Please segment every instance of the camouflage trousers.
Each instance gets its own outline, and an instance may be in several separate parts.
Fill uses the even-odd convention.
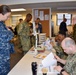
[[[21,36],[20,38],[23,51],[27,51],[31,48],[30,37]]]

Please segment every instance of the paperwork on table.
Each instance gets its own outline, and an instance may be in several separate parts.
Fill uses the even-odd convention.
[[[57,65],[57,61],[54,57],[53,53],[51,52],[50,54],[45,57],[42,61],[42,65],[45,67],[53,66]]]

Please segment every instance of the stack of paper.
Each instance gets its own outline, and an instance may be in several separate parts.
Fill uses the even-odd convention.
[[[54,66],[57,64],[57,61],[54,57],[53,53],[51,52],[48,56],[47,54],[47,58],[46,56],[42,61],[42,65],[45,67]]]

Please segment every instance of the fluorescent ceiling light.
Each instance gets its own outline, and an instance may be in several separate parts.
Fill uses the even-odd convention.
[[[18,15],[11,15],[14,16],[23,16],[20,14],[16,14]]]
[[[69,14],[67,13],[56,13],[59,14]]]
[[[26,11],[26,9],[22,8],[18,8],[20,9],[11,9],[12,12],[19,11]]]

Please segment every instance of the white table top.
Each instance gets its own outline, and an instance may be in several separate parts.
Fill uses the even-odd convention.
[[[38,64],[40,63],[41,59],[38,59],[34,57],[35,55],[30,53],[29,51],[26,55],[18,62],[17,65],[8,73],[8,75],[32,75],[32,71],[31,71],[31,64],[33,62],[36,61]],[[48,52],[45,51],[47,55]],[[52,75],[56,75],[56,74],[52,74]],[[38,74],[41,75],[41,74]],[[49,74],[48,75],[49,75]],[[51,75],[51,74],[50,74]]]

